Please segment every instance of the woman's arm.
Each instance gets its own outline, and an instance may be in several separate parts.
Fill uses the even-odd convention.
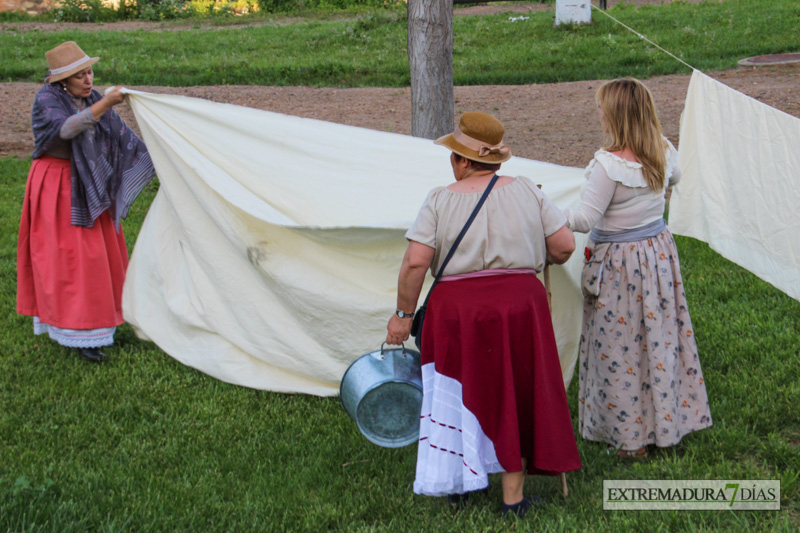
[[[596,162],[581,193],[581,202],[578,208],[565,210],[568,220],[569,227],[574,231],[582,233],[587,233],[600,221],[611,202],[617,183],[609,178],[603,166]]]
[[[547,264],[563,264],[568,260],[574,251],[576,246],[575,239],[573,232],[566,225],[545,239],[547,254]]]
[[[85,109],[79,113],[69,116],[62,125],[59,131],[59,138],[67,140],[72,139],[84,131],[94,126],[102,115],[104,114],[115,105],[124,101],[123,94],[119,91],[120,87],[115,87],[112,91],[87,109]]]
[[[681,176],[681,172],[679,168],[675,166],[668,180],[668,187],[672,187],[677,184],[680,180]]]
[[[97,122],[90,109],[85,109],[79,113],[72,115],[65,120],[59,131],[59,138],[67,140],[72,139],[84,131],[94,126]]]
[[[398,280],[397,308],[408,313],[415,312],[417,303],[426,274],[434,258],[435,249],[415,241],[409,241],[409,245],[404,256]],[[409,338],[412,322],[411,318],[400,318],[394,313],[388,322],[386,343],[399,345]]]

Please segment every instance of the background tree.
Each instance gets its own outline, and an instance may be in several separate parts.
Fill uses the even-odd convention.
[[[453,0],[408,0],[408,53],[411,84],[412,136],[433,139],[452,131],[454,122],[453,71],[452,66],[453,32],[452,27],[453,9]]]

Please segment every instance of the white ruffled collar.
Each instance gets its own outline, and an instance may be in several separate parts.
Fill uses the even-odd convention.
[[[641,163],[630,161],[614,154],[604,149],[599,149],[594,153],[594,158],[587,168],[585,174],[588,179],[595,164],[599,163],[605,170],[609,178],[626,186],[636,188],[649,187],[644,177]],[[664,137],[667,144],[666,157],[665,182],[665,186],[677,166],[677,151],[669,140]]]
[[[595,164],[599,163],[604,168],[609,179],[620,183],[626,186],[635,188],[646,187],[648,186],[642,171],[642,166],[640,163],[627,160],[603,149],[597,150],[592,161],[586,171],[587,179],[590,174]]]
[[[610,158],[616,162],[623,165],[623,166],[635,169],[642,169],[642,164],[638,162],[628,160],[617,155],[604,149],[600,149],[595,153],[595,157],[599,157],[598,156]]]

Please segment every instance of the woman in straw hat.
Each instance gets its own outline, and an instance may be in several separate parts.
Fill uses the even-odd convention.
[[[675,243],[663,219],[666,187],[675,184],[680,176],[677,150],[662,134],[652,94],[640,81],[630,78],[606,82],[596,92],[599,117],[609,144],[597,152],[586,170],[586,181],[579,206],[566,212],[571,230],[591,233],[582,278],[585,301],[580,353],[579,429],[584,438],[608,443],[620,457],[645,457],[648,445],[673,446],[689,433],[712,425],[708,401],[687,305]]]
[[[28,177],[20,225],[17,265],[18,277],[17,312],[34,317],[34,334],[46,333],[59,344],[77,349],[80,356],[92,361],[102,361],[107,357],[98,348],[112,344],[115,327],[123,322],[121,307],[122,286],[128,261],[126,244],[120,225],[134,199],[156,173],[144,144],[111,108],[124,100],[119,86],[103,96],[93,88],[93,66],[99,58],[90,58],[73,42],[66,42],[46,53],[50,74],[36,96],[32,111],[32,123],[35,140],[32,166]]]
[[[455,183],[431,190],[406,238],[410,241],[399,274],[397,310],[388,323],[387,343],[400,344],[409,337],[415,307],[428,269],[435,275],[487,187],[492,188],[431,293],[422,330],[421,351],[423,379],[423,401],[414,492],[432,496],[447,496],[450,503],[461,504],[469,492],[488,488],[488,474],[502,473],[503,513],[522,515],[540,498],[522,495],[526,473],[553,475],[581,468],[569,413],[546,292],[536,273],[543,270],[547,262],[564,263],[575,248],[574,238],[562,213],[532,181],[525,177],[497,176],[496,172],[512,155],[503,141],[504,127],[496,118],[482,112],[463,113],[454,132],[434,141],[452,151],[450,157]]]

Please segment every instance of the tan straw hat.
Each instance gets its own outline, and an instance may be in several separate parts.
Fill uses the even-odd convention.
[[[502,143],[504,132],[504,127],[500,121],[488,114],[480,112],[467,112],[460,117],[459,124],[453,133],[434,140],[435,144],[441,145],[466,158],[474,161],[493,164],[505,162],[511,157],[510,148]]]
[[[90,58],[74,41],[69,41],[61,44],[45,53],[49,68],[49,75],[47,78],[47,83],[53,83],[63,79],[67,78],[92,65],[98,61],[99,57]]]

